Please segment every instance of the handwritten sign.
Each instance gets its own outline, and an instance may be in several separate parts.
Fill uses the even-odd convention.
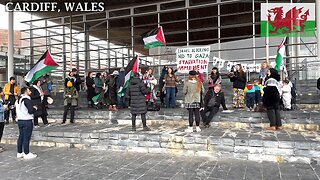
[[[176,50],[177,68],[178,72],[183,73],[188,73],[190,70],[197,69],[202,73],[204,72],[208,72],[208,68],[210,53],[210,46],[206,46],[202,47],[184,48],[180,48]]]

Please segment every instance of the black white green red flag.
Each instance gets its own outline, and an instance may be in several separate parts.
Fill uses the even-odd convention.
[[[118,92],[118,96],[122,97],[124,93],[128,87],[130,83],[130,81],[134,75],[134,73],[137,73],[139,68],[139,59],[137,55],[136,57],[131,60],[125,69],[125,79],[123,87],[120,87],[119,91]]]
[[[144,43],[144,48],[147,49],[153,48],[159,46],[164,46],[166,43],[162,26],[159,27],[154,29],[143,34],[142,35]]]
[[[53,70],[57,68],[59,66],[53,59],[49,51],[47,50],[38,61],[29,71],[26,75],[25,77],[25,81],[32,83],[40,77],[47,73],[49,73]]]

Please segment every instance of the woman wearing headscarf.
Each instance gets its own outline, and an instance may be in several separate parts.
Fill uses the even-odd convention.
[[[185,80],[184,87],[183,91],[185,95],[185,109],[186,107],[189,113],[189,125],[185,132],[193,132],[193,125],[194,119],[195,117],[196,125],[196,132],[200,132],[201,130],[199,126],[200,124],[200,112],[199,112],[201,105],[201,91],[205,91],[204,90],[201,80],[197,77],[197,72],[193,70],[189,72],[189,74],[188,79]]]
[[[279,108],[281,94],[282,94],[280,85],[279,80],[280,82],[280,76],[278,73],[278,71],[273,68],[270,68],[267,73],[267,80],[265,83],[264,93],[263,98],[263,103],[264,105],[267,109],[267,115],[270,122],[270,127],[266,128],[268,130],[273,130],[273,131],[277,129],[281,130],[282,128],[282,124],[280,116],[280,106]]]

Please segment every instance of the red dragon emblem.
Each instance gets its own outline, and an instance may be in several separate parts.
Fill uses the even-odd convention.
[[[304,32],[304,24],[303,24],[307,19],[309,15],[309,9],[303,14],[301,15],[303,7],[299,9],[295,7],[286,12],[285,17],[283,17],[283,6],[281,7],[276,7],[268,10],[268,22],[271,24],[272,28],[270,32],[268,33],[273,34],[282,34],[294,32]],[[276,15],[275,16],[273,22],[271,19],[272,14]]]

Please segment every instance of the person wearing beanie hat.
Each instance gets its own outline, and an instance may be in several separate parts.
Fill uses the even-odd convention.
[[[4,114],[5,108],[3,104],[4,102],[2,98],[4,94],[3,91],[3,90],[0,86],[0,97],[1,95],[0,102],[0,143],[2,138],[2,137],[5,124]],[[5,150],[4,148],[0,146],[0,153],[4,151]]]
[[[189,113],[189,125],[185,131],[186,132],[193,132],[193,125],[194,119],[195,117],[196,125],[196,132],[200,132],[201,130],[199,126],[200,124],[200,112],[199,112],[201,105],[201,91],[205,91],[204,90],[202,83],[196,75],[197,75],[196,71],[192,70],[193,71],[189,71],[189,74],[188,79],[185,80],[184,87],[183,91],[185,95],[185,109],[186,107]]]
[[[267,110],[267,115],[270,122],[270,127],[266,128],[268,130],[273,130],[271,131],[279,130],[283,129],[280,114],[280,108],[279,106],[280,102],[280,98],[282,93],[279,81],[281,76],[277,73],[279,72],[273,68],[269,68],[267,75],[267,80],[265,83],[264,93],[263,98],[263,103]]]
[[[78,92],[71,81],[69,81],[66,83],[67,87],[66,87],[63,95],[64,99],[64,109],[63,120],[62,124],[65,124],[66,122],[67,115],[68,113],[69,108],[70,110],[70,123],[74,123],[74,112],[75,108],[78,104]]]

